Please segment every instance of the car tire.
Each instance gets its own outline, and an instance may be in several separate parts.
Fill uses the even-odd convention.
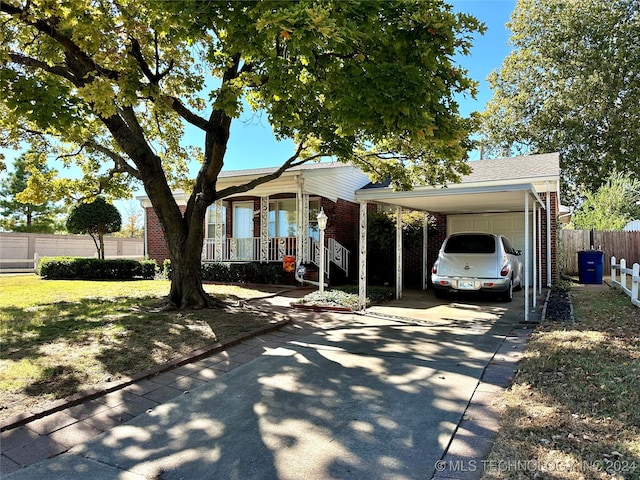
[[[513,281],[511,278],[509,282],[508,288],[504,293],[502,296],[502,300],[505,302],[512,302],[513,298],[513,289],[514,291],[513,285]]]
[[[434,289],[434,291],[436,298],[441,299],[446,299],[448,295],[448,293],[446,289]]]
[[[519,277],[519,283],[515,286],[514,287],[514,291],[521,291],[523,288],[523,278],[522,273]]]

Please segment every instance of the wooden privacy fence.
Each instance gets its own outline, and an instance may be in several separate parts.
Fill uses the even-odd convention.
[[[629,265],[640,262],[640,231],[622,231],[610,232],[564,229],[560,231],[558,249],[559,257],[559,267],[565,275],[578,275],[578,251],[589,250],[593,248],[604,251],[606,257],[624,258]],[[604,262],[603,275],[611,275],[611,266],[610,262]]]

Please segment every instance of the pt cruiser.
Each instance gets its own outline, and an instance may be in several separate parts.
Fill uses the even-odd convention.
[[[518,290],[522,288],[523,267],[518,257],[523,253],[514,249],[508,239],[504,236],[487,233],[474,232],[453,234],[446,238],[439,252],[438,257],[433,266],[431,276],[436,298],[445,298],[450,291],[484,291],[500,293],[504,301],[510,302],[513,298],[514,289]]]

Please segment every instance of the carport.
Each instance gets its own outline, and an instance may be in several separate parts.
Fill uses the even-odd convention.
[[[552,259],[556,257],[552,233],[555,223],[559,194],[559,154],[548,154],[470,162],[473,172],[463,178],[460,183],[441,188],[429,186],[417,187],[410,191],[395,191],[388,185],[370,184],[356,192],[356,199],[360,202],[359,255],[359,288],[360,306],[364,307],[366,299],[367,243],[367,214],[370,204],[379,204],[395,207],[397,215],[396,230],[396,298],[402,298],[403,284],[402,260],[403,256],[401,213],[403,209],[425,212],[423,250],[423,288],[426,289],[430,268],[428,261],[428,213],[444,214],[448,218],[460,218],[464,215],[482,215],[489,218],[507,214],[520,218],[523,224],[523,249],[525,276],[525,321],[529,320],[530,307],[536,308],[538,290],[542,289],[543,276],[542,271],[546,272],[546,285],[550,286],[552,282]],[[451,223],[447,221],[447,234],[453,233]],[[542,263],[543,257],[547,260],[544,269]],[[494,231],[503,234],[512,236],[502,231]],[[541,251],[546,244],[546,251]]]

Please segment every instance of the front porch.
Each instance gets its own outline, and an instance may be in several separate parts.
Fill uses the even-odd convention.
[[[302,249],[298,249],[300,243],[297,237],[277,237],[273,238],[250,237],[246,238],[204,238],[202,257],[202,262],[258,262],[262,263],[283,262],[286,257],[296,257],[296,264],[309,263],[319,266],[321,247],[319,241],[312,237],[304,238]],[[350,251],[333,238],[328,238],[324,247],[325,265],[333,264],[342,270],[347,278],[349,274]],[[328,277],[330,269],[327,269]]]

